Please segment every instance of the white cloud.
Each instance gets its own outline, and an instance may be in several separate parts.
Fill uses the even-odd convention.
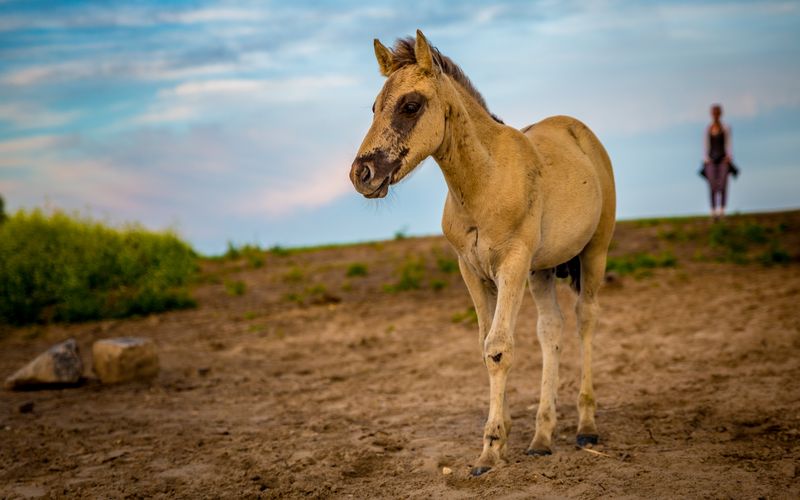
[[[62,112],[50,110],[38,104],[22,102],[10,102],[5,104],[0,104],[0,122],[5,122],[9,124],[14,128],[18,130],[24,130],[38,128],[52,127],[66,124],[72,121],[81,114],[75,111],[67,112]]]
[[[269,186],[246,197],[246,201],[236,207],[241,214],[256,215],[262,214],[273,217],[283,216],[295,212],[299,209],[314,209],[325,205],[353,190],[349,182],[346,169],[348,162],[344,155],[340,155],[342,159],[339,163],[334,162],[312,171],[304,178],[285,181],[278,178],[272,180]]]
[[[190,81],[159,92],[158,97],[143,114],[133,118],[132,123],[174,123],[200,118],[213,121],[225,116],[242,113],[268,112],[270,105],[281,104],[303,103],[323,99],[332,89],[353,86],[359,83],[357,79],[348,75],[329,74],[310,77],[296,77],[277,79],[225,79]]]
[[[56,146],[65,142],[64,136],[48,135],[40,135],[1,141],[0,142],[0,155],[9,156],[16,154],[32,152],[39,152]]]
[[[294,77],[268,80],[240,79],[227,79],[199,81],[183,83],[171,89],[161,92],[162,97],[200,97],[223,96],[241,96],[246,93],[250,94],[247,98],[253,98],[261,101],[282,102],[303,100],[320,96],[322,92],[332,88],[355,85],[359,80],[351,76],[330,74],[317,76],[301,77]]]

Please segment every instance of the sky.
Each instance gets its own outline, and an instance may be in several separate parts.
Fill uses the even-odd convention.
[[[372,120],[371,105],[383,83],[373,53],[373,37],[388,44],[421,28],[431,43],[459,64],[485,98],[492,112],[517,129],[555,114],[569,114],[583,120],[605,144],[615,168],[619,219],[708,213],[708,189],[697,173],[703,153],[703,133],[711,103],[722,102],[725,120],[732,128],[734,157],[743,174],[729,188],[729,211],[759,211],[800,207],[800,2],[476,1],[412,1],[172,2],[149,0],[133,2],[0,1],[0,191],[8,210],[46,206],[78,211],[114,223],[137,221],[153,229],[173,228],[203,253],[221,253],[228,243],[294,246],[391,238],[397,233],[438,234],[446,187],[437,165],[430,158],[380,202],[361,198],[348,181],[349,167]]]

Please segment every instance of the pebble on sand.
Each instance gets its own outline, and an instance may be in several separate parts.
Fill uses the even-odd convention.
[[[75,340],[71,338],[51,347],[5,380],[5,388],[12,390],[16,390],[40,388],[46,388],[50,386],[74,385],[81,381],[83,373],[83,364],[79,353],[79,349]]]
[[[131,337],[120,337],[96,341],[92,346],[93,362],[93,369],[102,382],[108,384],[118,383],[136,380],[148,380],[154,378],[159,373],[159,361],[155,345],[150,339]]]

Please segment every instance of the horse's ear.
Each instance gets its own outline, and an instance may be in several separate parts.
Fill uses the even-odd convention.
[[[427,74],[433,74],[434,70],[434,66],[432,52],[430,46],[423,33],[418,29],[416,33],[415,53],[416,63],[423,72]]]
[[[388,77],[392,71],[392,52],[387,48],[376,38],[374,41],[374,49],[380,72],[383,76]]]

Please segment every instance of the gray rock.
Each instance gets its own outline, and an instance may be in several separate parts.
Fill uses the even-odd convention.
[[[83,372],[83,364],[79,353],[79,349],[75,340],[71,338],[53,346],[5,380],[5,388],[13,390],[45,388],[49,386],[74,385],[81,381]]]
[[[93,367],[101,382],[108,384],[137,380],[147,380],[157,376],[159,369],[159,361],[155,345],[151,340],[144,338],[124,337],[100,340],[95,342],[92,348],[93,360]]]

